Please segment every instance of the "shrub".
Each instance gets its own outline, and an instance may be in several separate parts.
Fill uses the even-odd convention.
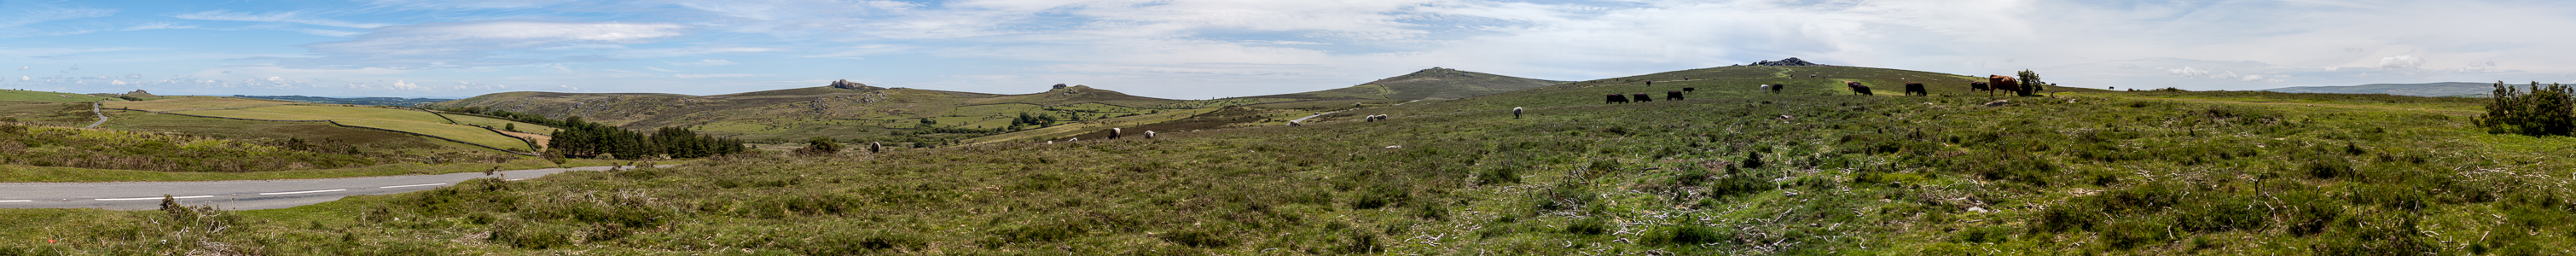
[[[492,225],[489,240],[497,243],[525,249],[543,249],[567,247],[572,245],[572,233],[563,227],[550,225],[519,222]]]
[[[2576,130],[2576,107],[2576,99],[2571,99],[2571,87],[2553,83],[2544,87],[2534,81],[2525,92],[2499,82],[2494,85],[2491,101],[2485,106],[2488,112],[2474,121],[2494,133],[2510,133],[2535,136],[2548,135],[2569,135]]]
[[[1410,196],[1404,188],[1388,185],[1382,185],[1380,186],[1375,186],[1365,191],[1360,192],[1354,199],[1350,206],[1354,209],[1374,209],[1403,204],[1411,200]]]
[[[809,255],[862,255],[869,254],[873,251],[902,248],[921,248],[927,246],[927,240],[915,234],[888,230],[869,230],[854,232],[835,230],[828,230],[823,233],[812,235],[813,239],[794,248],[797,252]]]
[[[1596,215],[1595,217],[1578,220],[1566,226],[1565,231],[1566,233],[1586,235],[1599,235],[1607,233],[1609,228],[1607,222]]]
[[[836,154],[842,150],[842,146],[831,138],[818,136],[808,139],[807,146],[797,151],[800,155],[825,155]]]
[[[2125,249],[2143,245],[2162,243],[2169,239],[2174,237],[2170,232],[2171,224],[2167,223],[2161,218],[2132,218],[2128,219],[2114,220],[2103,227],[2099,234],[2102,241],[2114,248]]]

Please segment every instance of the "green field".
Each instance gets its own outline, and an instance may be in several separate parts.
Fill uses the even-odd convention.
[[[108,102],[101,107],[165,112],[172,111],[220,109],[231,109],[282,105],[299,104],[295,102],[227,97],[180,97],[168,99],[143,101],[130,101]]]
[[[24,220],[0,233],[0,247],[16,254],[175,254],[258,247],[263,254],[739,254],[880,255],[892,254],[1235,255],[1337,254],[1438,255],[2551,255],[2576,245],[2576,191],[2561,184],[2576,171],[2567,154],[2576,137],[2491,134],[2471,123],[2476,102],[2403,97],[2217,92],[2134,93],[2060,88],[2056,97],[1990,97],[1953,87],[1934,87],[1934,96],[1856,96],[1842,89],[1839,81],[1965,83],[1965,76],[1854,67],[1723,67],[1581,82],[1492,95],[1349,110],[1301,127],[1269,125],[1179,133],[1162,139],[1084,139],[1078,143],[1003,143],[833,156],[752,155],[720,158],[685,167],[604,172],[571,172],[515,183],[486,178],[419,193],[355,197],[307,207],[245,211],[0,210],[0,219]],[[1272,120],[1278,109],[1229,108],[1141,126]],[[1601,95],[1658,92],[1694,86],[1688,99],[1607,105]],[[1783,93],[1755,92],[1749,84],[1790,84]],[[1394,118],[1366,123],[1355,118],[1378,113]],[[1528,116],[1513,118],[1510,107],[1526,107]]]
[[[539,125],[521,122],[489,118],[467,115],[446,115],[446,117],[454,120],[459,124],[491,127],[497,129],[508,127],[514,127],[520,132],[532,133],[541,135],[552,134],[560,129]]]
[[[320,106],[304,105],[284,105],[237,109],[176,111],[172,113],[210,116],[274,120],[331,120],[347,125],[381,128],[425,134],[442,137],[514,151],[529,151],[529,147],[525,141],[495,133],[483,128],[461,125],[447,124],[447,120],[433,114],[416,110],[370,107]]]

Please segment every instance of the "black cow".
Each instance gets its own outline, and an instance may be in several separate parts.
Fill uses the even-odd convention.
[[[1870,92],[1870,88],[1858,82],[1855,81],[1851,82],[1847,82],[1847,87],[1852,91],[1857,94],[1864,95],[1875,95]]]
[[[1654,100],[1647,94],[1631,94],[1632,101],[1639,102],[1650,102]]]
[[[1991,87],[1985,82],[1972,82],[1971,87],[1973,91],[1986,91],[1991,90]]]
[[[1785,86],[1785,84],[1774,84],[1769,86],[1769,88],[1773,93],[1777,93],[1783,90]]]
[[[1629,101],[1624,95],[1616,94],[1610,94],[1606,96],[1606,103],[1628,103]]]
[[[1668,91],[1666,94],[1665,100],[1684,100],[1684,95],[1679,91]]]
[[[1681,89],[1684,92],[1691,92],[1695,91],[1695,88],[1693,87],[1686,87]]]
[[[1652,85],[1652,81],[1646,81],[1645,80],[1644,85],[1650,86]]]
[[[1908,95],[1915,95],[1928,96],[1928,92],[1924,85],[1920,83],[1909,82],[1905,84],[1905,93]]]

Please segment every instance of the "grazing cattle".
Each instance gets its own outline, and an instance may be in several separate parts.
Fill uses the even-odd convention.
[[[1987,82],[1972,82],[1971,87],[1973,91],[1986,91],[1991,90]]]
[[[1847,87],[1856,94],[1865,95],[1875,95],[1871,92],[1870,88],[1855,81],[1845,83]]]
[[[1785,84],[1775,84],[1768,87],[1771,92],[1776,93],[1777,93],[1783,90],[1785,86]]]
[[[1631,94],[1632,101],[1639,102],[1649,102],[1653,101],[1652,97],[1651,97],[1646,94],[1639,93],[1641,94]]]
[[[1148,139],[1154,139],[1156,133],[1153,131],[1149,130],[1144,132],[1145,138]]]
[[[1994,90],[2010,91],[2015,93],[2020,96],[2028,96],[2028,92],[2024,90],[2017,80],[2013,77],[1997,75],[1990,75],[1989,80],[1989,86]],[[1990,97],[1994,94],[1990,90]]]
[[[1515,119],[1522,119],[1523,109],[1522,107],[1516,107],[1512,109],[1512,115],[1513,113]]]
[[[1665,100],[1683,100],[1684,98],[1682,92],[1678,91],[1668,91],[1666,94]]]
[[[1652,85],[1653,81],[1645,81],[1644,84],[1650,86]]]
[[[1624,95],[1616,94],[1607,94],[1605,100],[1606,98],[1606,103],[1628,103],[1629,101]]]
[[[1691,92],[1695,91],[1695,87],[1686,87],[1681,89],[1684,92]]]
[[[1295,121],[1292,121],[1288,122],[1289,127],[1290,126],[1301,126],[1303,125],[1299,122]]]
[[[870,142],[868,149],[870,153],[881,153],[883,150],[883,145],[879,142]]]
[[[1905,84],[1905,93],[1908,95],[1913,95],[1928,96],[1928,91],[1922,83],[1910,82]]]
[[[1760,91],[1766,91],[1771,90],[1772,85],[1768,84],[1763,84],[1759,86],[1757,90]]]
[[[1113,128],[1109,130],[1107,139],[1116,139],[1120,137],[1122,132],[1121,128]]]

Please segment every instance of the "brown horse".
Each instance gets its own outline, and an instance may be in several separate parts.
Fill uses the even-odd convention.
[[[1990,75],[1989,80],[1989,87],[1995,90],[2012,91],[2018,95],[2022,90],[2018,80],[2012,77],[1997,75]],[[1990,90],[1990,97],[1994,95]]]

